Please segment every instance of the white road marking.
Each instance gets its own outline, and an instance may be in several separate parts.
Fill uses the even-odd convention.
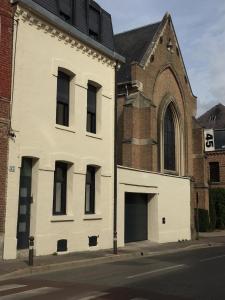
[[[166,271],[173,271],[173,270],[185,267],[185,265],[174,265],[174,266],[158,269],[152,271],[141,273],[134,275],[128,276],[127,279],[131,279],[139,277],[146,276],[152,274],[161,272]]]
[[[17,300],[26,299],[30,299],[30,297],[36,296],[43,295],[59,290],[58,288],[45,287],[41,287],[41,288],[34,289],[22,292],[12,294],[3,296],[0,296],[0,300]]]
[[[200,260],[200,262],[204,262],[218,259],[223,258],[225,257],[225,255],[220,255],[222,256],[217,256],[205,259]]]
[[[131,298],[133,299],[129,299],[132,300],[149,300],[145,298]]]
[[[70,298],[70,300],[92,300],[100,298],[98,297],[102,297],[108,295],[109,295],[109,293],[101,292],[92,292],[92,295],[80,298],[77,298],[73,297],[75,298]]]
[[[9,290],[14,289],[25,287],[27,286],[25,285],[13,284],[10,284],[6,285],[0,286],[0,291],[5,291]]]

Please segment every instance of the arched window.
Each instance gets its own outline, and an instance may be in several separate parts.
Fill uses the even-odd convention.
[[[175,139],[175,127],[174,116],[172,108],[172,104],[170,104],[167,108],[165,113],[164,122],[164,170],[176,171],[176,158]]]

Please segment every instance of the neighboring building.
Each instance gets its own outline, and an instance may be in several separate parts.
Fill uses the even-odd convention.
[[[118,161],[119,165],[118,184],[118,238],[120,247],[126,242],[150,239],[157,242],[166,242],[190,239],[195,230],[194,221],[194,210],[196,195],[195,188],[198,182],[194,179],[195,173],[193,159],[199,154],[203,160],[201,149],[193,149],[193,119],[196,114],[196,99],[191,88],[170,14],[166,14],[161,22],[128,31],[115,36],[116,51],[126,57],[126,64],[122,66],[118,78]],[[199,185],[199,189],[203,188]]]
[[[214,150],[205,152],[206,157],[207,169],[207,175],[206,177],[208,181],[210,188],[225,188],[225,106],[221,104],[218,104],[198,118],[198,121],[201,126],[206,129],[213,129],[214,137]]]
[[[4,259],[15,258],[19,250],[28,249],[28,236],[34,236],[35,255],[44,255],[59,252],[111,248],[113,241],[114,132],[115,71],[118,61],[124,61],[123,57],[115,53],[114,48],[111,16],[92,0],[61,1],[51,0],[19,0],[13,1],[16,6],[15,18],[17,23],[15,42],[15,54],[14,100],[12,110],[12,128],[16,136],[9,144],[9,164],[15,172],[9,172],[4,247]]]
[[[0,3],[0,257],[2,256],[3,240],[5,225],[6,194],[7,176],[8,148],[8,138],[10,131],[10,105],[11,95],[12,61],[13,29],[13,9],[11,5],[8,0],[2,0]]]
[[[193,117],[193,167],[194,177],[193,179],[194,183],[195,191],[193,195],[192,204],[194,208],[199,208],[207,210],[209,209],[209,188],[207,176],[208,171],[207,167],[207,163],[205,157],[204,133],[204,130],[197,120]]]

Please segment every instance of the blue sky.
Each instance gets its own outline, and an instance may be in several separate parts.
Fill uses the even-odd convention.
[[[198,97],[198,116],[219,102],[225,105],[225,0],[219,0],[214,1],[210,0],[131,0],[97,0],[97,2],[111,14],[113,19],[114,31],[116,33],[138,27],[161,20],[167,11],[171,14],[189,77],[194,94]]]

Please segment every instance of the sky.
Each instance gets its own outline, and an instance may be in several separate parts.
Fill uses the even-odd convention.
[[[167,11],[171,14],[175,29],[194,95],[198,97],[198,116],[205,112],[213,106],[219,103],[225,104],[225,0],[128,0],[97,0],[98,3],[112,15],[114,29],[114,33],[118,33],[155,22],[160,21]]]

